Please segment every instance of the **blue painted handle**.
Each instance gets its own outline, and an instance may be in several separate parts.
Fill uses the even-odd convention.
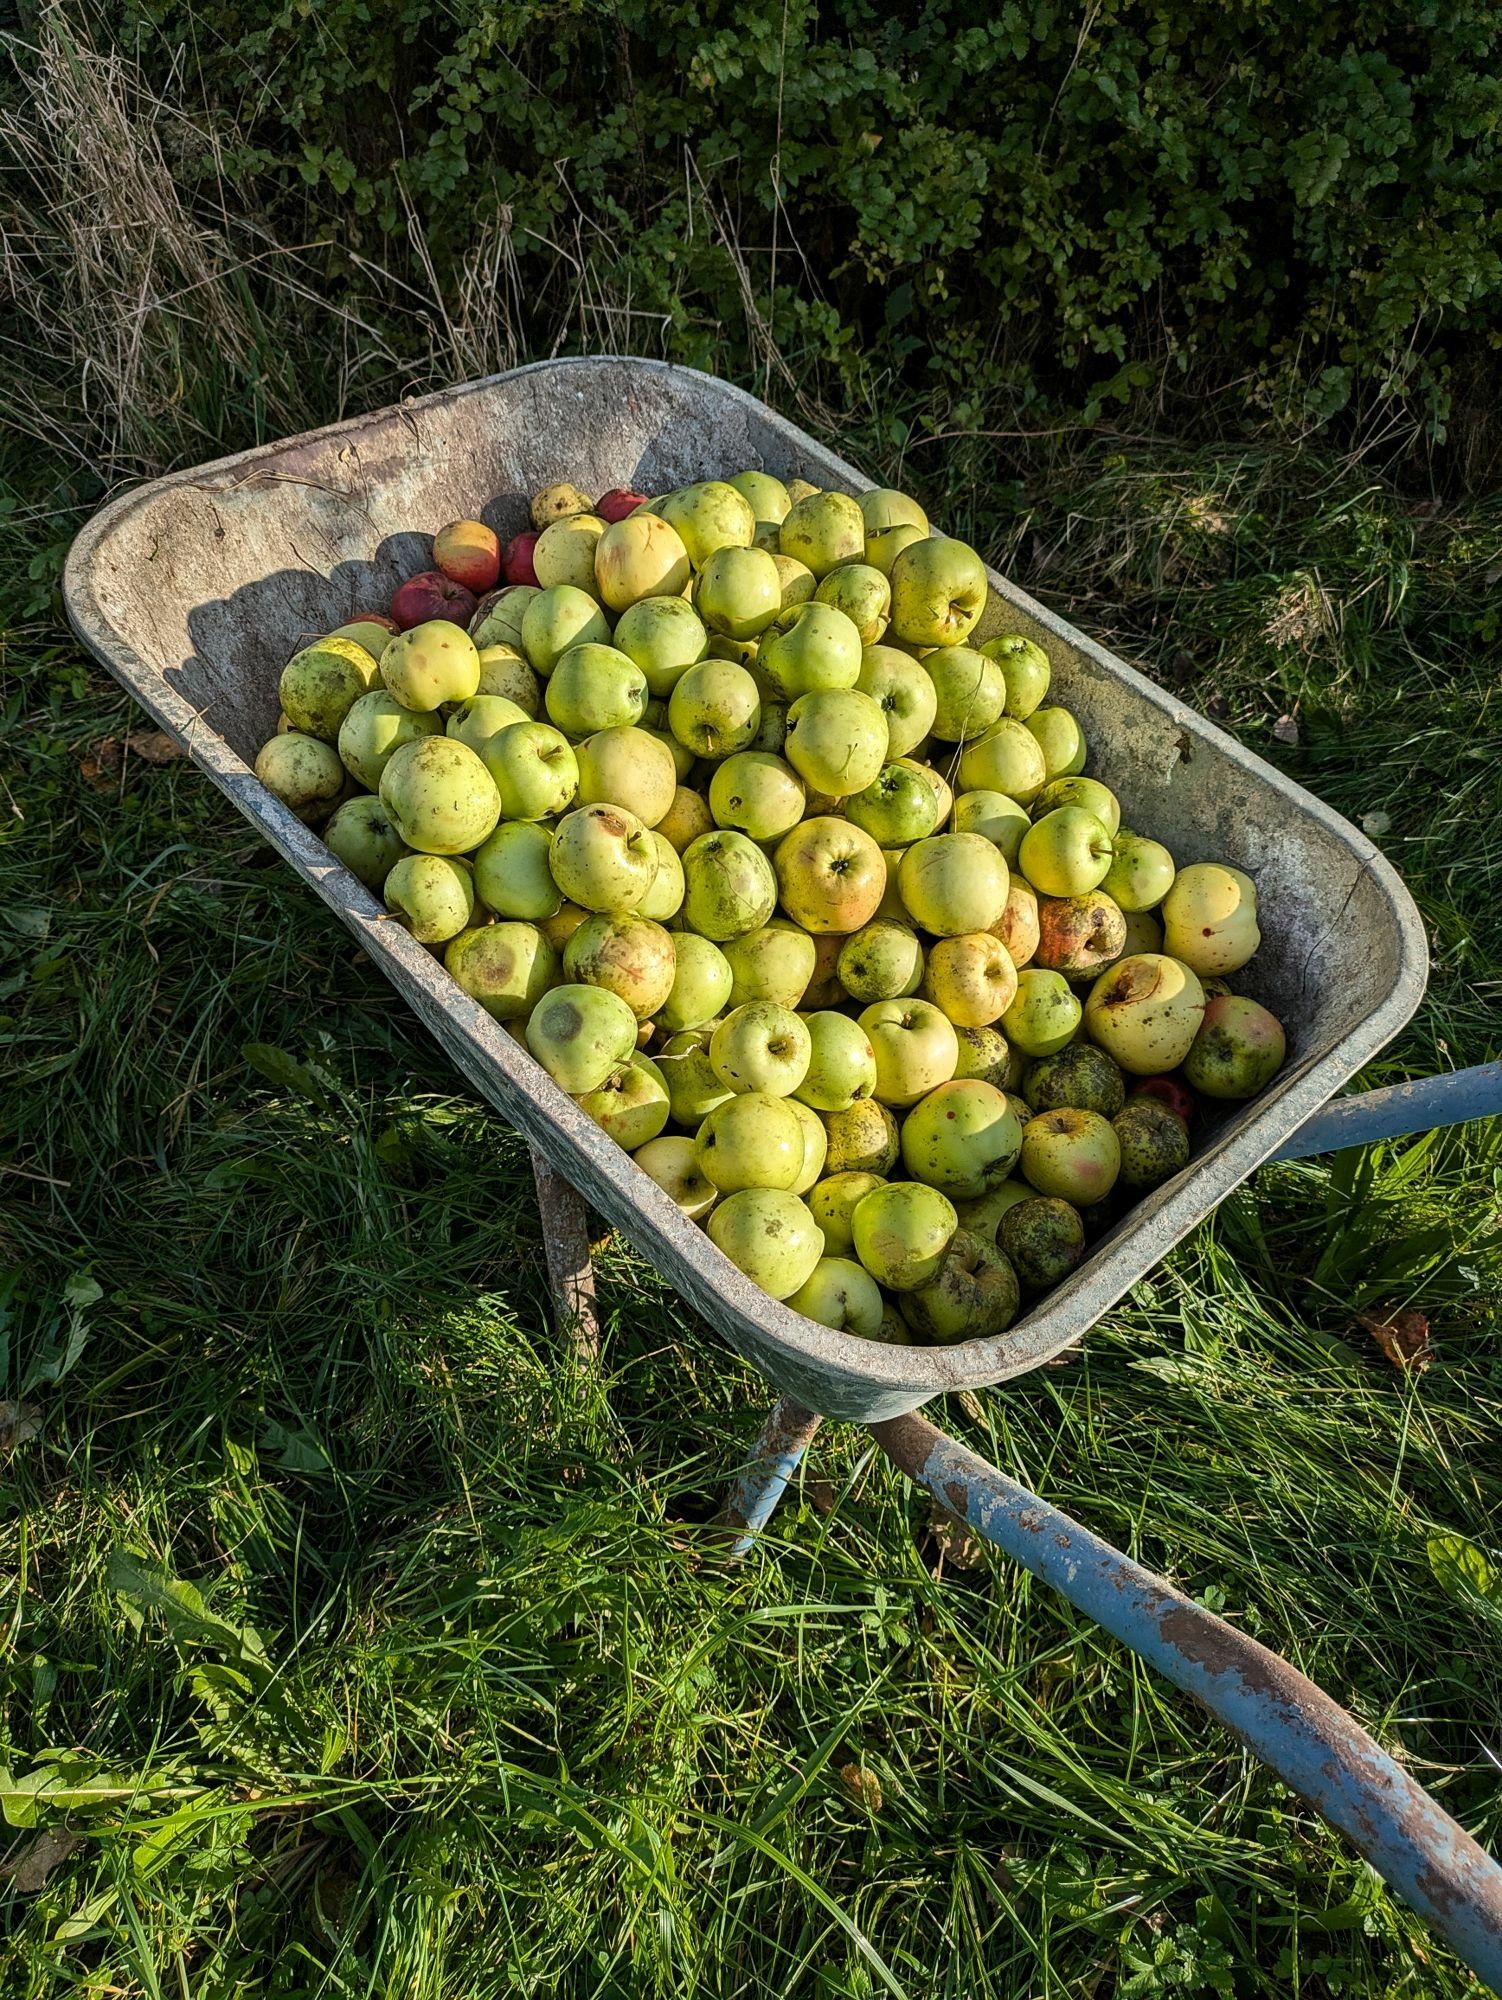
[[[1502,1060],[1455,1072],[1332,1100],[1315,1113],[1272,1158],[1276,1160],[1298,1159],[1484,1117],[1502,1115]]]
[[[1290,1664],[1178,1592],[915,1414],[870,1426],[873,1436],[899,1469],[1200,1702],[1356,1845],[1394,1890],[1406,1899],[1489,1986],[1502,1992],[1502,1868],[1341,1708]]]

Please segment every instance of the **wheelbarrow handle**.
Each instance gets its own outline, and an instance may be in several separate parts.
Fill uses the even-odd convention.
[[[1502,1869],[1344,1710],[1288,1663],[1178,1591],[1018,1484],[916,1414],[870,1425],[872,1435],[895,1465],[947,1507],[1196,1699],[1354,1843],[1388,1883],[1416,1909],[1485,1983],[1502,1992]]]
[[[1331,1100],[1314,1113],[1272,1158],[1278,1161],[1305,1158],[1424,1130],[1502,1114],[1502,1060],[1478,1066]]]

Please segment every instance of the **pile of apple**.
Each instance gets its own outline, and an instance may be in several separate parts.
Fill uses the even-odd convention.
[[[1254,882],[1234,867],[1177,864],[1162,843],[1127,828],[1069,710],[1047,704],[1049,659],[1021,634],[968,645],[988,598],[982,561],[897,491],[848,495],[749,471],[660,496],[550,486],[531,502],[533,529],[503,547],[482,522],[451,523],[434,538],[434,568],[401,584],[387,614],[367,613],[295,654],[281,674],[282,726],[257,756],[256,773],[402,921],[751,1280],[815,1320],[877,1340],[951,1342],[1000,1333],[1029,1298],[1061,1280],[1130,1200],[1184,1168],[1198,1099],[1249,1099],[1282,1064],[1285,1036],[1274,1015],[1224,984],[1260,944]]]

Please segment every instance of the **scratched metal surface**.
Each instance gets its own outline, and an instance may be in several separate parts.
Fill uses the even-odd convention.
[[[1121,794],[1125,819],[1167,840],[1180,862],[1226,858],[1258,879],[1265,944],[1240,984],[1274,1008],[1290,1030],[1290,1062],[1270,1090],[1213,1130],[1183,1173],[1150,1195],[1068,1280],[1001,1337],[947,1349],[893,1348],[815,1326],[751,1286],[400,926],[254,778],[250,762],[275,723],[278,671],[297,646],[364,607],[384,605],[399,578],[428,561],[427,536],[452,517],[481,515],[505,533],[524,524],[528,494],[565,476],[594,492],[624,483],[655,491],[749,465],[857,492],[872,482],[750,396],[702,374],[657,363],[601,357],[542,363],[162,479],[113,501],[81,533],[66,565],[65,598],[75,631],[347,924],[471,1080],[656,1264],[715,1328],[784,1390],[823,1415],[867,1421],[899,1415],[943,1391],[1001,1381],[1038,1365],[1081,1335],[1404,1024],[1423,993],[1427,956],[1420,918],[1396,875],[1362,834],[1175,699],[995,574],[980,636],[1013,628],[1037,638],[1052,659],[1057,697],[1079,715],[1093,748],[1092,764]]]

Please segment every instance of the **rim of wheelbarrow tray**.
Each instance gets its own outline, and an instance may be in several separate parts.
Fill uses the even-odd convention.
[[[783,439],[792,457],[857,493],[876,483],[747,393],[697,370],[628,357],[588,356],[536,363],[167,475],[114,499],[85,525],[69,553],[62,588],[74,631],[341,916],[415,1006],[474,1085],[525,1131],[723,1335],[795,1396],[832,1414],[893,1414],[949,1390],[998,1383],[1035,1368],[1070,1345],[1391,1038],[1412,1014],[1425,988],[1427,953],[1422,923],[1401,880],[1373,844],[1328,806],[989,568],[990,587],[1040,628],[1087,657],[1179,728],[1244,768],[1297,813],[1322,825],[1379,888],[1397,945],[1398,972],[1385,996],[1329,1048],[1282,1073],[1247,1124],[1221,1128],[1175,1179],[1154,1191],[1140,1220],[1127,1219],[1099,1241],[1077,1271],[1004,1334],[949,1347],[891,1346],[819,1326],[755,1288],[663,1191],[561,1091],[521,1045],[453,983],[441,966],[265,787],[229,745],[129,642],[101,605],[95,582],[111,538],[130,517],[173,488],[231,488],[288,453],[495,392],[525,377],[628,370],[711,393]]]

